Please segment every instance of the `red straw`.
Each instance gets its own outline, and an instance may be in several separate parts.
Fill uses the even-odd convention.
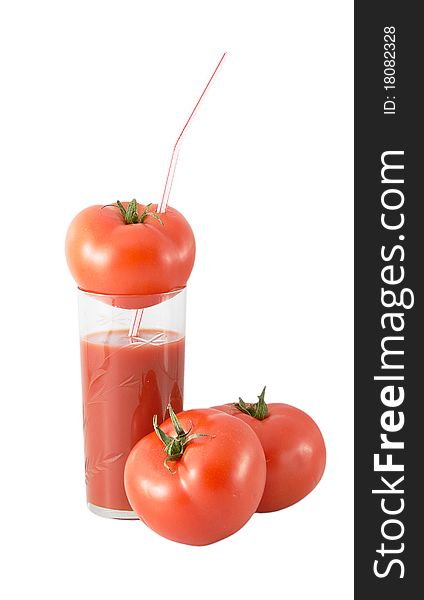
[[[158,205],[157,212],[165,214],[172,186],[180,148],[184,134],[188,126],[196,112],[225,58],[228,52],[224,52],[216,67],[202,92],[193,109],[182,129],[175,143],[171,157],[164,189],[161,201]],[[143,314],[143,309],[137,309],[133,318],[128,334],[129,337],[137,336],[139,331]]]
[[[133,337],[138,336],[138,334],[140,327],[144,309],[136,309],[136,311],[131,323],[130,328],[128,333],[128,337]]]
[[[182,142],[183,136],[191,120],[195,114],[199,106],[215,76],[222,64],[227,53],[225,51],[211,76],[199,98],[179,135],[174,146],[168,171],[162,198],[157,211],[159,213],[164,213],[166,210],[174,177],[180,147]]]

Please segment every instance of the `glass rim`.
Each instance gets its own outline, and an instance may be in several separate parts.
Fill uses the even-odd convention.
[[[102,298],[120,298],[127,299],[146,298],[144,299],[151,298],[161,297],[165,298],[172,297],[185,290],[186,290],[187,286],[176,288],[167,292],[163,292],[148,294],[122,294],[110,293],[108,294],[89,291],[77,286],[77,291],[90,296]]]
[[[176,288],[172,291],[155,294],[129,294],[125,295],[113,294],[106,294],[91,292],[78,287],[78,292],[81,298],[90,298],[95,301],[109,305],[113,307],[125,309],[143,309],[167,302],[176,297],[186,290],[186,286],[180,288]]]

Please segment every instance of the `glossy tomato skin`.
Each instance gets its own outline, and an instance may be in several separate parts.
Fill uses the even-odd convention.
[[[192,270],[195,256],[195,241],[191,227],[182,214],[168,205],[166,212],[160,215],[163,225],[152,216],[148,216],[143,223],[126,224],[117,206],[94,205],[85,209],[76,216],[69,227],[66,240],[66,257],[71,272],[79,288],[85,291],[110,295],[140,295],[165,293],[185,286]],[[141,215],[145,206],[139,203],[138,211]],[[148,210],[153,211],[157,210],[157,205],[151,205]],[[124,202],[125,209],[129,202]]]
[[[270,403],[268,407],[268,416],[261,421],[240,411],[232,404],[214,407],[248,424],[256,434],[262,445],[265,454],[267,468],[266,483],[262,499],[256,512],[270,512],[285,508],[299,501],[311,492],[319,482],[324,472],[326,461],[326,450],[324,440],[320,430],[312,418],[304,412],[290,405],[279,403]]]
[[[185,431],[192,425],[192,432],[210,434],[189,442],[181,459],[168,463],[175,473],[170,472],[163,463],[166,456],[163,445],[154,432],[141,439],[132,450],[126,463],[124,479],[126,492],[131,505],[140,518],[154,531],[171,540],[190,545],[207,545],[222,539],[238,531],[250,518],[257,508],[263,493],[266,474],[265,458],[260,442],[250,427],[222,412],[211,409],[201,409],[182,412],[177,415]],[[169,418],[160,426],[167,434],[175,436],[175,431]]]

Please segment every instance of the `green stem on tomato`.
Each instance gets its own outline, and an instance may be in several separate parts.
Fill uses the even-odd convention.
[[[120,211],[123,218],[126,224],[133,224],[144,223],[145,220],[149,215],[157,220],[163,225],[163,221],[162,220],[157,213],[153,211],[149,211],[149,207],[150,207],[152,203],[146,205],[143,211],[139,216],[138,211],[138,204],[136,199],[132,199],[128,204],[127,208],[125,208],[121,201],[118,200],[115,204],[107,205],[108,206],[113,206],[117,207]]]
[[[171,404],[168,404],[168,411],[177,436],[175,437],[170,436],[160,429],[157,423],[157,415],[154,415],[153,420],[153,424],[154,430],[159,438],[163,442],[166,455],[164,461],[164,465],[173,475],[177,472],[172,470],[168,464],[169,461],[177,461],[182,457],[186,446],[192,440],[199,437],[209,436],[211,434],[205,434],[199,433],[195,434],[191,434],[192,426],[185,432],[172,408]]]
[[[265,419],[268,415],[268,409],[267,405],[265,401],[265,395],[266,385],[258,397],[258,402],[249,404],[247,404],[239,397],[239,403],[234,403],[235,407],[242,412],[251,416],[259,420]]]

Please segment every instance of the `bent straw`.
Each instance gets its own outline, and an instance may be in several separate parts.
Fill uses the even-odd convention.
[[[183,138],[185,132],[210,86],[214,78],[222,64],[228,52],[224,52],[214,71],[211,76],[187,120],[177,139],[173,149],[162,198],[159,206],[157,212],[162,213],[166,212],[168,202],[171,190],[180,148]]]
[[[158,205],[157,212],[160,213],[165,213],[167,207],[172,186],[180,148],[183,138],[188,126],[190,123],[210,86],[222,64],[228,52],[224,52],[202,92],[181,131],[177,139],[173,149],[167,175],[164,189],[161,201]],[[128,337],[132,337],[137,336],[139,331],[144,309],[136,309],[136,310],[129,329]]]

